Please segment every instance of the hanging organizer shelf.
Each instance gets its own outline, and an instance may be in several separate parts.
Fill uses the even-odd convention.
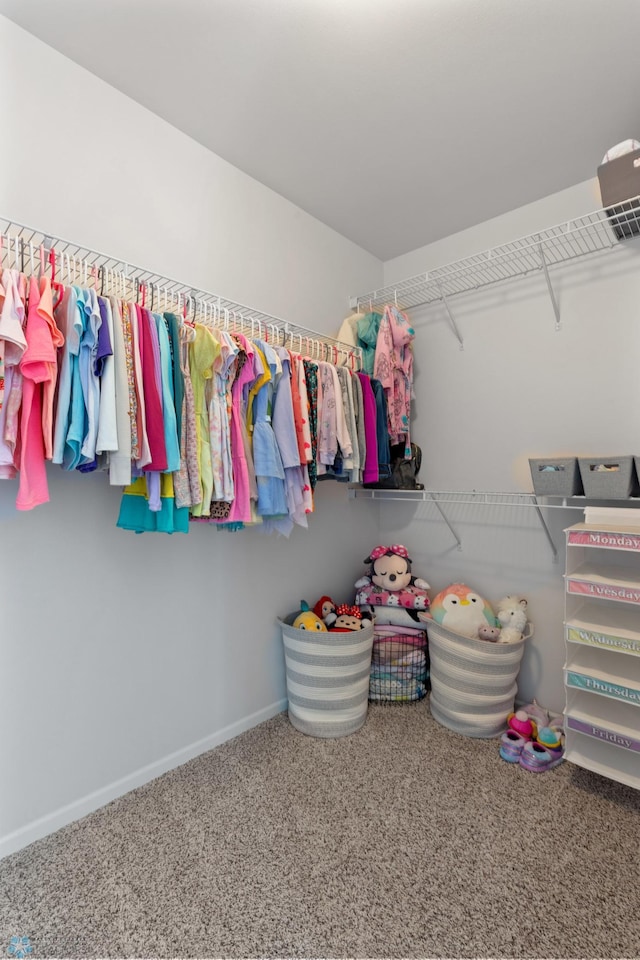
[[[550,268],[588,256],[621,248],[620,240],[640,235],[640,197],[635,197],[613,207],[594,212],[417,275],[359,296],[350,298],[349,305],[354,311],[364,307],[371,309],[395,302],[405,310],[440,302],[444,305],[452,329],[462,348],[463,344],[449,305],[449,298],[540,271],[544,274],[556,321],[556,329],[560,328],[560,313],[549,275]]]
[[[133,297],[146,290],[150,305],[195,316],[203,323],[218,321],[232,330],[244,331],[273,342],[280,342],[316,358],[361,369],[362,353],[360,349],[310,329],[283,320],[275,316],[192,286],[130,263],[0,216],[0,267],[11,266],[36,274],[40,266],[55,269],[57,279],[62,282],[77,283],[98,288],[109,286]]]
[[[558,552],[543,514],[542,509],[584,510],[586,505],[599,502],[587,499],[583,496],[571,497],[540,497],[533,493],[525,493],[485,491],[474,491],[399,490],[367,488],[356,485],[349,485],[349,497],[385,501],[426,502],[433,503],[456,541],[459,550],[462,549],[462,542],[441,504],[511,507],[531,507],[535,509],[539,521],[551,549],[554,563],[558,560]],[[640,509],[640,498],[627,498],[624,505]]]

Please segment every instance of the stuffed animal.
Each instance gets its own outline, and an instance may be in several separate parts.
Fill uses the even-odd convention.
[[[480,625],[478,628],[478,637],[479,639],[491,642],[498,642],[500,634],[500,629],[486,623]]]
[[[509,729],[513,731],[518,735],[526,740],[533,740],[537,735],[537,724],[527,714],[525,710],[520,709],[507,715],[507,725]]]
[[[523,637],[527,621],[527,602],[525,598],[509,595],[500,600],[497,606],[497,619],[501,628],[499,640],[500,643],[514,643],[520,641]]]
[[[323,621],[310,609],[307,601],[301,601],[301,612],[294,620],[292,626],[297,629],[319,632],[327,632],[327,628]]]
[[[373,584],[381,590],[391,592],[399,592],[409,587],[416,587],[422,590],[428,590],[431,586],[421,578],[416,578],[411,575],[411,560],[405,547],[397,544],[390,546],[378,545],[363,562],[370,565],[370,574],[358,580],[355,585],[357,589]]]
[[[371,618],[364,619],[359,607],[342,604],[336,608],[336,619],[332,626],[328,627],[330,632],[346,632],[364,629]]]
[[[478,631],[481,626],[496,626],[496,621],[491,606],[483,597],[464,584],[457,583],[449,586],[438,594],[431,605],[431,616],[436,622],[458,634],[473,639],[478,638]]]
[[[335,623],[336,617],[336,606],[332,599],[328,596],[324,594],[313,607],[313,611],[325,624],[329,628]]]

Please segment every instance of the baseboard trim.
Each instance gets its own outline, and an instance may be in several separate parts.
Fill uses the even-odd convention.
[[[218,731],[146,766],[34,821],[0,838],[0,859],[20,850],[37,840],[47,836],[59,829],[78,820],[115,799],[210,750],[286,710],[287,702],[285,698]]]

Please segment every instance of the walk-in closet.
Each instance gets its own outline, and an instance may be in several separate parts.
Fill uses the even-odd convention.
[[[640,6],[633,0],[187,0],[46,0],[0,0],[0,683],[0,954],[16,958],[183,957],[631,957],[640,954],[636,861],[640,840],[640,470],[640,126],[635,65]]]

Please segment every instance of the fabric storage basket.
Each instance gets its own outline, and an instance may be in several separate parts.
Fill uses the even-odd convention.
[[[370,701],[407,702],[414,702],[423,698],[427,693],[428,667],[427,636],[424,630],[411,630],[398,628],[398,632],[394,632],[394,628],[384,626],[374,627],[374,641],[372,652],[369,697]]]
[[[537,496],[575,496],[582,495],[583,489],[577,457],[551,458],[546,459],[530,458],[529,462],[534,491]]]
[[[289,719],[293,726],[302,733],[315,737],[334,738],[350,735],[361,728],[367,716],[372,647],[374,630],[372,622],[365,622],[364,628],[358,631],[338,632],[315,632],[293,628],[292,623],[297,616],[297,611],[278,622],[282,631],[285,659]]]
[[[433,699],[433,694],[431,694],[430,705],[432,717],[440,724],[455,732],[469,737],[489,739],[500,735],[506,729],[506,716],[502,710],[494,714],[485,714],[481,727],[478,722],[478,715],[470,713],[465,713],[460,710],[452,711],[440,705],[438,701]]]
[[[525,639],[511,644],[501,644],[467,638],[452,631],[433,621],[426,622],[429,643],[431,690],[430,705],[432,714],[437,721],[455,731],[469,736],[489,738],[497,736],[505,729],[507,716],[513,709],[517,689],[516,682],[524,649]]]
[[[640,150],[636,149],[601,164],[597,170],[603,208],[607,208],[607,213],[615,236],[619,240],[638,235],[640,231],[638,204],[624,202],[640,195]]]
[[[631,454],[623,456],[579,458],[579,464],[586,498],[595,499],[623,499],[628,497],[637,490],[637,482],[635,470],[634,458]]]

